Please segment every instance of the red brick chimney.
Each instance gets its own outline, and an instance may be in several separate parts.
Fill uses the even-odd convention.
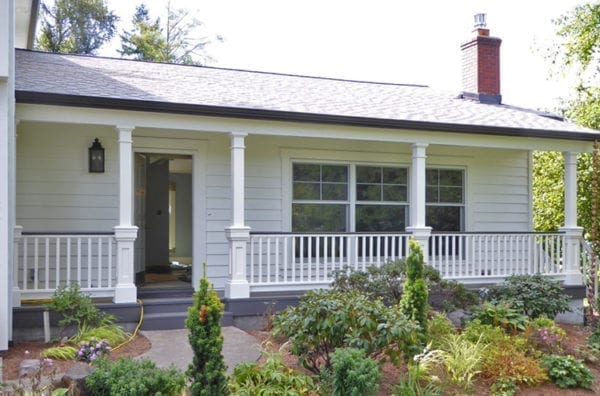
[[[462,84],[463,88],[462,97],[489,104],[501,104],[500,83],[500,49],[501,39],[489,36],[489,30],[486,26],[485,14],[477,14],[475,17],[475,23],[473,33],[475,33],[475,37],[461,46],[462,54]]]

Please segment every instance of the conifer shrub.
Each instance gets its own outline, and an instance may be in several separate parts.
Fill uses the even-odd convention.
[[[424,272],[424,263],[422,250],[420,244],[412,238],[409,242],[409,255],[406,260],[406,279],[404,283],[402,297],[400,303],[401,312],[409,319],[417,322],[421,328],[420,336],[422,344],[426,343],[427,333],[428,290],[423,274]]]
[[[378,390],[378,384],[381,376],[377,362],[375,360],[368,358],[363,350],[352,348],[338,348],[332,355],[333,379],[333,396],[363,396],[376,395]]]
[[[222,354],[223,340],[221,332],[221,321],[224,307],[212,285],[204,274],[200,281],[200,289],[194,293],[194,302],[192,307],[188,308],[188,315],[186,321],[186,327],[190,330],[189,341],[194,355],[193,360],[187,371],[188,376],[191,380],[191,395],[214,396],[225,395],[229,394],[227,385],[226,368]]]

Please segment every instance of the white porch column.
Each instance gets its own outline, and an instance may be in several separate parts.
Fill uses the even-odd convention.
[[[15,176],[14,159],[16,151],[14,138],[15,130],[14,118],[15,114],[14,78],[15,74],[14,63],[14,29],[15,11],[14,0],[0,0],[0,351],[8,350],[8,343],[12,340],[12,252],[13,244],[12,240],[15,212],[14,180]]]
[[[14,247],[13,248],[14,255],[13,260],[13,270],[12,274],[13,278],[12,291],[12,303],[13,307],[21,307],[21,291],[19,287],[18,279],[19,269],[18,267],[19,263],[18,257],[19,253],[19,244],[22,238],[22,233],[23,227],[19,225],[14,227],[13,234]]]
[[[117,284],[115,290],[115,295],[113,301],[116,303],[135,303],[138,295],[134,281],[135,277],[134,268],[134,245],[137,235],[137,227],[132,224],[133,214],[133,166],[132,143],[132,132],[135,127],[127,126],[117,126],[119,150],[119,225],[114,227],[115,237],[117,248]]]
[[[577,153],[571,152],[563,152],[565,164],[564,168],[565,188],[565,213],[564,217],[565,225],[558,230],[565,233],[565,245],[563,255],[563,262],[565,266],[565,285],[582,285],[583,283],[581,272],[579,268],[580,246],[580,239],[582,236],[583,228],[577,226]]]
[[[226,236],[229,242],[229,265],[230,279],[226,282],[225,289],[225,296],[232,299],[239,298],[248,298],[250,294],[249,284],[246,275],[247,244],[249,240],[250,227],[245,225],[244,210],[245,212],[245,196],[244,192],[245,180],[245,149],[244,140],[247,134],[236,132],[230,134],[231,144],[231,171],[232,205],[232,225],[226,229]]]
[[[410,182],[410,226],[406,228],[406,231],[412,233],[414,238],[421,244],[423,251],[423,256],[426,263],[429,259],[428,254],[428,244],[431,233],[431,227],[426,226],[426,149],[429,145],[425,143],[414,143],[412,146],[412,162]]]

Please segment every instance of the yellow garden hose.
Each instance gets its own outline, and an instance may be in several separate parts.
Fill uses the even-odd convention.
[[[144,315],[144,309],[142,300],[138,299],[137,300],[138,304],[139,302],[140,308],[140,318],[138,323],[136,327],[128,340],[111,349],[115,351],[119,349],[125,345],[131,342],[136,336],[142,324]]]

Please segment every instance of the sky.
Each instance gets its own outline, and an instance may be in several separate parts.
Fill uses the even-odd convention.
[[[197,34],[209,37],[223,36],[223,42],[215,40],[205,48],[213,60],[208,66],[359,80],[429,85],[435,89],[460,93],[461,63],[460,45],[472,37],[474,13],[487,13],[487,25],[492,36],[501,38],[501,91],[504,103],[536,109],[555,110],[560,104],[560,98],[567,98],[575,79],[557,72],[550,79],[550,62],[547,58],[548,49],[556,45],[554,20],[584,0],[361,0],[170,0],[176,8],[187,8],[191,15],[204,23]],[[108,5],[120,18],[119,30],[128,29],[136,5],[143,1],[153,16],[164,16],[166,0],[108,0]],[[106,56],[118,56],[114,43],[100,53]]]

